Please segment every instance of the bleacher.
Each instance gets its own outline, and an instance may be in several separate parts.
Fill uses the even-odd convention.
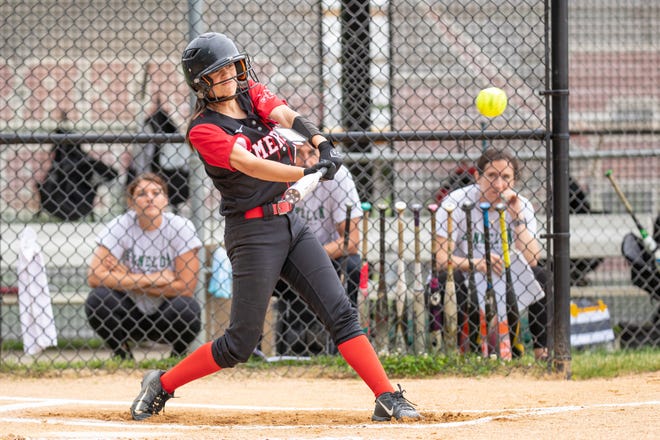
[[[1,241],[3,252],[2,261],[3,285],[15,285],[18,237],[25,226],[30,226],[36,231],[46,266],[58,334],[63,338],[89,338],[94,336],[85,319],[83,304],[89,289],[86,282],[87,264],[95,246],[95,239],[104,223],[59,222],[55,223],[15,223],[3,224]],[[571,229],[571,258],[621,258],[620,245],[624,235],[631,230],[631,220],[627,214],[610,215],[572,215],[570,219]],[[586,297],[602,299],[609,307],[613,322],[624,320],[632,322],[642,322],[649,312],[647,293],[630,283],[628,270],[624,270],[617,274],[611,274],[616,280],[609,284],[597,281],[585,286],[571,286],[571,298]],[[5,339],[20,339],[17,295],[3,295],[3,307],[2,334]],[[226,313],[227,305],[206,296],[208,303],[206,319],[208,327],[206,331],[208,337],[217,336],[223,327],[212,314]],[[397,235],[396,218],[388,217],[386,225],[387,264],[393,267],[397,248]],[[367,258],[376,266],[379,259],[379,219],[371,217],[368,238],[370,245]],[[427,226],[428,218],[423,217],[421,231],[422,257],[426,275],[430,266],[430,231]],[[404,256],[409,263],[414,260],[414,233],[411,222],[407,220],[404,235],[406,246]],[[213,231],[215,237],[222,237],[221,222],[203,226],[206,231]],[[217,245],[217,239],[210,237],[206,244],[207,253]],[[204,266],[207,271],[211,265],[207,262]],[[407,280],[412,283],[412,272]],[[651,218],[642,218],[643,223]]]

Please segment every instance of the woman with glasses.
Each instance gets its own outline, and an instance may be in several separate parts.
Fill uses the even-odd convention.
[[[466,278],[469,271],[474,270],[478,285],[483,285],[486,271],[485,241],[489,241],[491,249],[490,261],[496,290],[503,285],[504,269],[503,251],[498,214],[495,208],[500,202],[505,205],[505,218],[508,239],[513,261],[520,262],[520,270],[512,273],[520,310],[528,308],[530,329],[535,359],[547,359],[547,336],[546,332],[547,316],[545,305],[545,270],[538,265],[542,246],[537,238],[537,223],[533,204],[516,190],[520,170],[518,160],[505,149],[489,148],[476,160],[475,183],[452,191],[443,199],[442,204],[451,203],[458,207],[451,213],[454,226],[452,234],[454,246],[450,253],[455,273],[456,292],[459,309],[459,329],[461,319],[465,319],[467,296]],[[448,251],[447,211],[441,208],[436,211],[436,219],[439,226],[437,234],[437,263],[440,268],[446,268],[450,255]],[[470,214],[473,243],[473,258],[468,259],[466,215],[461,206],[472,206]],[[489,207],[489,231],[486,237],[481,206],[486,201]],[[445,284],[444,273],[441,274],[440,286]],[[483,296],[483,290],[478,293]]]

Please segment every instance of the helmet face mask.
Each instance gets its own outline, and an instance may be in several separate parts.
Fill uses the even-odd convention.
[[[224,97],[210,97],[209,93],[214,85],[208,75],[233,63],[236,68],[236,75],[228,80],[237,81],[239,90],[247,89],[249,77],[257,81],[247,54],[239,52],[233,41],[221,33],[205,33],[192,40],[184,51],[182,57],[182,68],[187,83],[195,93],[198,99],[203,99],[209,102],[219,102],[233,99],[236,95]]]

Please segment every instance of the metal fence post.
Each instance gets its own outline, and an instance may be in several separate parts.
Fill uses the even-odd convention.
[[[204,244],[207,232],[204,229],[204,220],[209,218],[209,211],[206,207],[203,198],[200,193],[199,189],[204,188],[204,180],[205,172],[201,161],[197,155],[193,153],[190,157],[189,163],[191,172],[190,175],[190,187],[199,191],[191,191],[191,219]],[[201,317],[201,330],[194,342],[191,345],[191,349],[195,349],[202,345],[206,342],[206,315],[205,311],[206,305],[206,288],[205,284],[206,274],[204,270],[199,270],[198,281],[195,291],[195,297],[199,303],[202,310]],[[189,41],[204,32],[204,23],[202,19],[202,8],[205,0],[189,0]],[[199,252],[199,258],[202,263],[206,260],[206,250],[203,245]],[[191,92],[190,96],[191,104],[191,111],[194,111],[194,107],[196,100],[195,95]]]
[[[554,283],[553,281],[555,299],[554,304],[554,365],[557,372],[564,374],[567,379],[571,377],[570,316],[570,261],[568,180],[569,170],[569,124],[568,91],[568,6],[566,0],[553,0],[551,10],[552,34],[552,103],[553,195],[553,215]]]

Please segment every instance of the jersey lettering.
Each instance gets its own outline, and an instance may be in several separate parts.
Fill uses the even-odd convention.
[[[139,272],[148,273],[162,270],[171,266],[172,262],[169,255],[161,255],[157,256],[153,255],[138,255],[131,249],[127,249],[121,261],[132,269],[139,269]]]
[[[272,137],[268,136],[259,141],[262,142],[268,147],[268,154],[269,156],[273,154],[278,153],[280,149],[280,146],[276,144],[276,140]]]
[[[251,151],[256,156],[263,159],[267,159],[273,156],[277,155],[276,159],[279,159],[280,155],[280,151],[286,151],[288,147],[286,142],[280,136],[273,136],[269,134],[251,145]]]
[[[270,101],[277,98],[276,97],[269,89],[268,89],[264,87],[262,91],[261,95],[259,98],[259,102],[262,104],[268,103]]]
[[[258,157],[263,158],[267,157],[268,155],[264,149],[262,144],[263,143],[259,142],[251,145],[250,149],[253,154]]]
[[[322,220],[326,217],[324,208],[325,207],[321,206],[316,210],[305,209],[304,207],[294,207],[295,212],[303,218],[307,222],[318,221]]]

